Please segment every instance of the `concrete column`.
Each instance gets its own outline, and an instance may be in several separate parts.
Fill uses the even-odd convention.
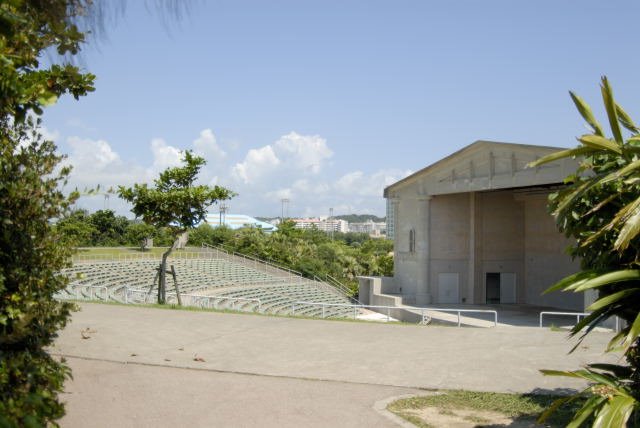
[[[476,192],[469,192],[469,199],[469,253],[468,278],[468,282],[465,295],[466,299],[466,303],[474,303],[474,296],[476,276]]]
[[[430,204],[431,196],[422,196],[418,198],[418,227],[416,231],[416,259],[418,266],[417,275],[416,305],[424,305],[432,303],[432,297],[430,275]]]

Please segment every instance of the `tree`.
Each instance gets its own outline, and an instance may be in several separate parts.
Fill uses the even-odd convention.
[[[145,251],[147,247],[148,239],[153,238],[156,233],[157,229],[151,225],[144,223],[132,223],[128,225],[125,234],[125,240],[128,245],[134,245],[140,247],[141,251]]]
[[[123,216],[116,216],[113,210],[98,210],[90,216],[89,221],[96,231],[96,232],[92,238],[92,245],[101,246],[116,246],[124,244],[125,240],[125,234],[129,225],[129,221]]]
[[[217,201],[229,199],[235,194],[229,190],[219,186],[193,185],[200,170],[206,162],[202,157],[196,156],[185,150],[183,160],[184,165],[167,169],[161,173],[158,179],[154,180],[154,187],[150,187],[146,184],[135,184],[133,188],[119,186],[118,194],[123,199],[133,204],[132,212],[146,223],[156,227],[166,227],[172,231],[173,243],[169,249],[163,253],[159,274],[158,303],[163,304],[166,300],[166,269],[167,259],[171,253],[178,245],[180,235],[204,220],[207,208]]]
[[[73,247],[86,246],[91,246],[93,238],[98,232],[94,226],[90,221],[90,217],[85,210],[74,210],[73,212],[58,221],[55,226],[56,232],[61,236],[68,240],[67,243]]]
[[[609,343],[606,351],[621,351],[626,359],[627,365],[591,364],[585,369],[568,372],[545,370],[544,374],[576,377],[584,379],[594,384],[578,395],[586,397],[584,405],[575,415],[571,426],[579,426],[592,418],[594,426],[624,426],[631,417],[637,424],[640,411],[640,129],[616,102],[608,80],[603,76],[601,90],[612,136],[608,138],[587,104],[575,94],[571,96],[579,112],[593,131],[578,138],[580,144],[577,148],[565,150],[547,156],[532,164],[539,165],[566,157],[580,157],[579,171],[565,179],[567,186],[551,196],[549,206],[560,230],[574,241],[569,253],[581,260],[581,272],[564,279],[546,291],[583,292],[589,290],[598,290],[598,299],[586,309],[592,312],[572,329],[571,334],[577,335],[584,330],[580,340],[602,321],[617,315],[623,320],[623,328]],[[568,397],[558,401],[543,417],[565,402],[576,398]]]
[[[38,131],[40,123],[35,117],[42,113],[42,108],[68,92],[77,98],[93,90],[93,76],[68,63],[42,67],[39,59],[45,51],[74,55],[85,38],[72,21],[86,11],[88,0],[20,0],[14,1],[0,1],[0,131],[0,426],[43,426],[52,424],[64,414],[64,406],[57,399],[69,370],[63,362],[56,361],[45,351],[68,320],[73,305],[54,300],[53,295],[67,285],[65,279],[55,273],[69,264],[71,251],[65,240],[60,240],[51,223],[67,215],[77,193],[67,197],[58,189],[67,179],[70,169],[58,166],[63,157],[58,155],[53,142],[43,140]]]

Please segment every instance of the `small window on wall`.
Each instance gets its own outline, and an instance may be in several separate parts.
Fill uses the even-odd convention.
[[[414,253],[415,251],[415,230],[413,229],[412,228],[409,232],[409,252]]]

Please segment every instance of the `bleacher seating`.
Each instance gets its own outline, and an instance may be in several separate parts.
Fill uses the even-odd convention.
[[[218,308],[286,315],[291,314],[293,303],[300,301],[333,304],[350,304],[349,299],[334,288],[326,284],[301,278],[274,274],[272,268],[266,269],[257,264],[253,267],[227,259],[216,258],[210,253],[178,253],[179,257],[170,257],[168,267],[173,266],[177,275],[177,282],[185,304]],[[125,303],[154,301],[158,290],[149,293],[156,277],[160,260],[142,259],[121,260],[83,260],[60,272],[70,280],[67,290],[58,294],[59,298],[103,300],[107,299]],[[330,306],[323,308],[319,306],[303,305],[296,308],[296,315],[309,316],[344,317],[353,316],[353,309],[349,308]],[[172,276],[167,274],[167,294],[169,302],[176,301]]]

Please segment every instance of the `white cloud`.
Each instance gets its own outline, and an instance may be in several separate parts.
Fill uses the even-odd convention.
[[[383,189],[389,185],[413,173],[409,170],[386,169],[378,171],[368,175],[361,171],[355,171],[345,174],[336,181],[334,186],[337,192],[347,195],[353,195],[369,197],[382,197]]]
[[[217,138],[211,129],[205,129],[200,132],[199,137],[193,141],[194,151],[195,149],[196,154],[203,156],[206,159],[222,159],[226,157],[226,154],[221,148],[217,142]]]
[[[73,164],[75,169],[81,171],[103,171],[107,165],[117,165],[121,164],[121,160],[118,154],[113,150],[108,142],[104,140],[100,140],[82,139],[78,137],[71,137],[66,141],[72,151],[69,160]]]
[[[161,171],[167,168],[178,166],[182,158],[181,150],[175,147],[167,145],[167,144],[162,138],[154,138],[151,142],[151,149],[153,156],[153,169],[157,171]]]
[[[317,135],[306,136],[292,132],[281,137],[274,145],[276,152],[288,161],[293,168],[309,171],[315,174],[319,173],[325,161],[331,157],[333,153],[327,146],[326,140]]]
[[[282,199],[289,199],[293,198],[293,193],[291,189],[289,188],[285,188],[283,189],[279,189],[274,191],[268,192],[265,194],[266,198],[270,200],[274,200],[278,201],[279,204]]]
[[[268,145],[261,148],[249,150],[243,162],[235,165],[232,170],[233,175],[244,183],[247,184],[253,183],[265,175],[275,171],[281,162],[270,145]]]
[[[334,165],[327,163],[334,155],[326,140],[317,135],[303,135],[292,132],[277,139],[271,144],[241,152],[224,153],[211,129],[203,129],[192,142],[191,148],[209,161],[200,174],[200,183],[225,186],[239,195],[228,202],[232,211],[256,215],[279,215],[281,208],[281,199],[289,199],[289,214],[293,216],[304,215],[327,215],[332,206],[336,214],[349,213],[368,213],[383,214],[384,201],[382,194],[384,187],[408,175],[411,171],[388,169],[369,172],[364,169],[337,174]],[[148,146],[151,155],[146,163],[130,162],[107,141],[73,137],[66,139],[70,154],[67,162],[75,166],[70,179],[70,186],[82,189],[99,185],[104,188],[153,181],[161,170],[180,164],[182,150],[169,144],[162,137],[151,140]],[[131,215],[123,202],[112,196],[110,202],[112,209],[117,209],[119,214]],[[90,209],[103,209],[104,197],[81,198],[81,201],[91,201]]]
[[[49,130],[46,126],[42,126],[39,131],[45,141],[46,140],[56,142],[60,139],[60,135],[59,131],[55,130]]]
[[[295,132],[281,136],[276,142],[257,149],[250,149],[243,161],[236,164],[232,169],[232,175],[234,179],[243,184],[257,185],[261,187],[266,184],[273,186],[284,185],[308,175],[316,175],[320,173],[327,161],[333,154],[327,145],[326,140],[317,135],[301,135]]]

